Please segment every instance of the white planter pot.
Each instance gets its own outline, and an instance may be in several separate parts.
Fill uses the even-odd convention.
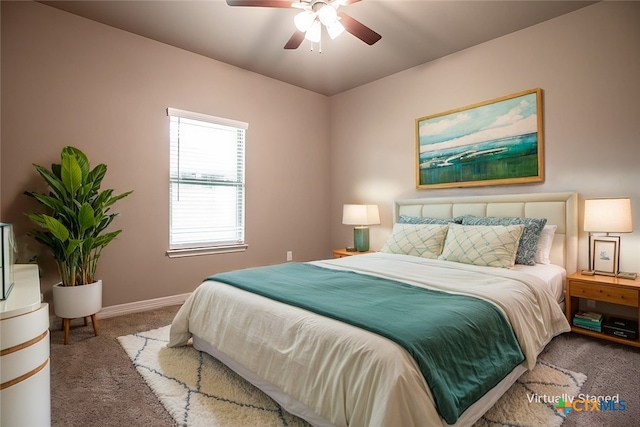
[[[68,287],[61,286],[61,284],[57,284],[53,286],[53,291],[54,311],[57,316],[64,319],[71,319],[87,317],[97,313],[102,309],[102,279],[93,283],[85,285]]]

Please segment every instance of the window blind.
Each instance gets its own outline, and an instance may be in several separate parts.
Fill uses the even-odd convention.
[[[245,132],[248,127],[247,123],[191,112],[169,108],[166,112],[170,118],[170,249],[201,248],[244,244],[245,216],[245,188],[244,175],[245,153]]]

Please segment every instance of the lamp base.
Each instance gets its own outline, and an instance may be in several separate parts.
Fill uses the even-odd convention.
[[[356,251],[361,252],[365,252],[369,250],[369,228],[364,226],[354,227],[354,244]]]

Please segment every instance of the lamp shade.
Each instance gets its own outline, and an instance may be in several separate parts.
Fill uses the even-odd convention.
[[[321,25],[320,21],[316,20],[312,22],[312,23],[308,30],[306,31],[305,35],[305,39],[306,39],[314,43],[316,43],[320,42],[321,38]]]
[[[631,206],[629,198],[623,198],[615,199],[603,198],[601,199],[589,199],[585,200],[584,226],[584,230],[589,232],[624,233],[633,232]]]
[[[316,14],[311,11],[306,10],[301,12],[294,17],[294,23],[297,29],[302,32],[306,32],[312,25],[316,18]]]
[[[337,37],[345,31],[344,27],[340,22],[336,21],[336,22],[330,25],[326,26],[328,32],[331,39],[335,39]]]
[[[343,224],[350,225],[369,225],[380,224],[378,205],[365,205],[345,204],[343,207]]]
[[[318,11],[318,17],[321,22],[326,26],[328,26],[334,23],[338,20],[337,13],[335,8],[327,4],[323,5]]]

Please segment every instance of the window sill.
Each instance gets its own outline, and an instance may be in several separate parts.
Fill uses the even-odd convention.
[[[167,250],[166,255],[170,258],[176,258],[196,256],[217,254],[224,253],[244,252],[248,248],[248,244],[233,244],[235,245],[217,246],[207,247],[191,248],[171,249]]]

